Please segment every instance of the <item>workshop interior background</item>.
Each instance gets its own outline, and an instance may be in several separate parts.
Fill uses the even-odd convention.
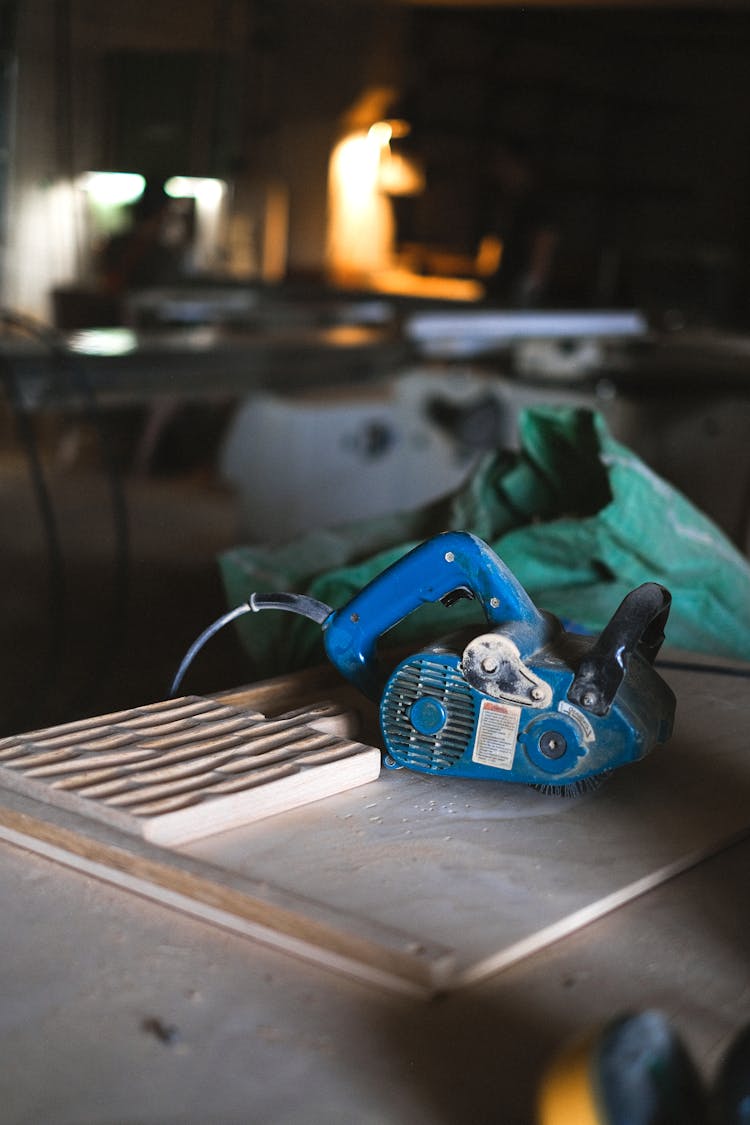
[[[236,543],[280,543],[315,528],[425,504],[465,482],[484,450],[515,445],[518,409],[538,402],[600,409],[615,435],[691,498],[747,554],[750,522],[748,363],[750,344],[750,17],[743,4],[445,4],[319,0],[0,0],[0,273],[3,313],[0,425],[0,638],[4,656],[0,708],[5,733],[163,698],[186,646],[227,606],[216,559]],[[593,333],[482,348],[469,327],[446,352],[408,330],[419,312],[588,310]],[[186,689],[206,692],[250,681],[255,672],[230,630],[197,660]],[[638,313],[624,339],[598,334],[612,309]],[[123,181],[93,173],[129,173],[143,180]]]

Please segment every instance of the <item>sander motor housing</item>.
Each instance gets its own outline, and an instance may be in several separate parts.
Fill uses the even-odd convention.
[[[530,690],[538,698],[523,701],[499,689],[487,675],[484,689],[473,685],[464,673],[469,657],[440,649],[418,653],[401,662],[387,681],[380,707],[381,730],[392,764],[424,773],[521,782],[537,786],[568,786],[639,759],[670,737],[675,700],[669,688],[644,658],[632,653],[624,680],[606,715],[597,716],[568,698],[576,668],[591,649],[594,639],[561,632],[561,637],[526,664],[527,671],[544,683],[546,690]],[[480,649],[491,653],[494,639],[490,634]],[[467,647],[478,647],[483,638],[478,638]],[[494,657],[482,656],[489,667]]]

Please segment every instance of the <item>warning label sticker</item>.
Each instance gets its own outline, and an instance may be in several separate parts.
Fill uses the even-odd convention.
[[[521,714],[521,707],[493,701],[484,700],[481,705],[475,744],[472,756],[473,762],[505,770],[512,769]]]

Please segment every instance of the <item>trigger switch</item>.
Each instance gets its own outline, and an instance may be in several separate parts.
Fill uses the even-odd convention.
[[[445,594],[440,600],[443,605],[449,608],[460,600],[465,599],[472,600],[475,596],[469,587],[461,586]]]

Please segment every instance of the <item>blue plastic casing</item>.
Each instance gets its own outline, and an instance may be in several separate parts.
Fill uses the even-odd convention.
[[[379,701],[385,679],[378,667],[376,648],[379,637],[425,603],[437,602],[459,589],[466,589],[480,603],[490,629],[501,631],[512,639],[524,659],[544,646],[560,628],[555,619],[539,611],[510,570],[482,540],[468,532],[446,532],[418,546],[373,580],[341,609],[333,612],[323,624],[325,646],[329,658],[339,671],[366,694]]]

